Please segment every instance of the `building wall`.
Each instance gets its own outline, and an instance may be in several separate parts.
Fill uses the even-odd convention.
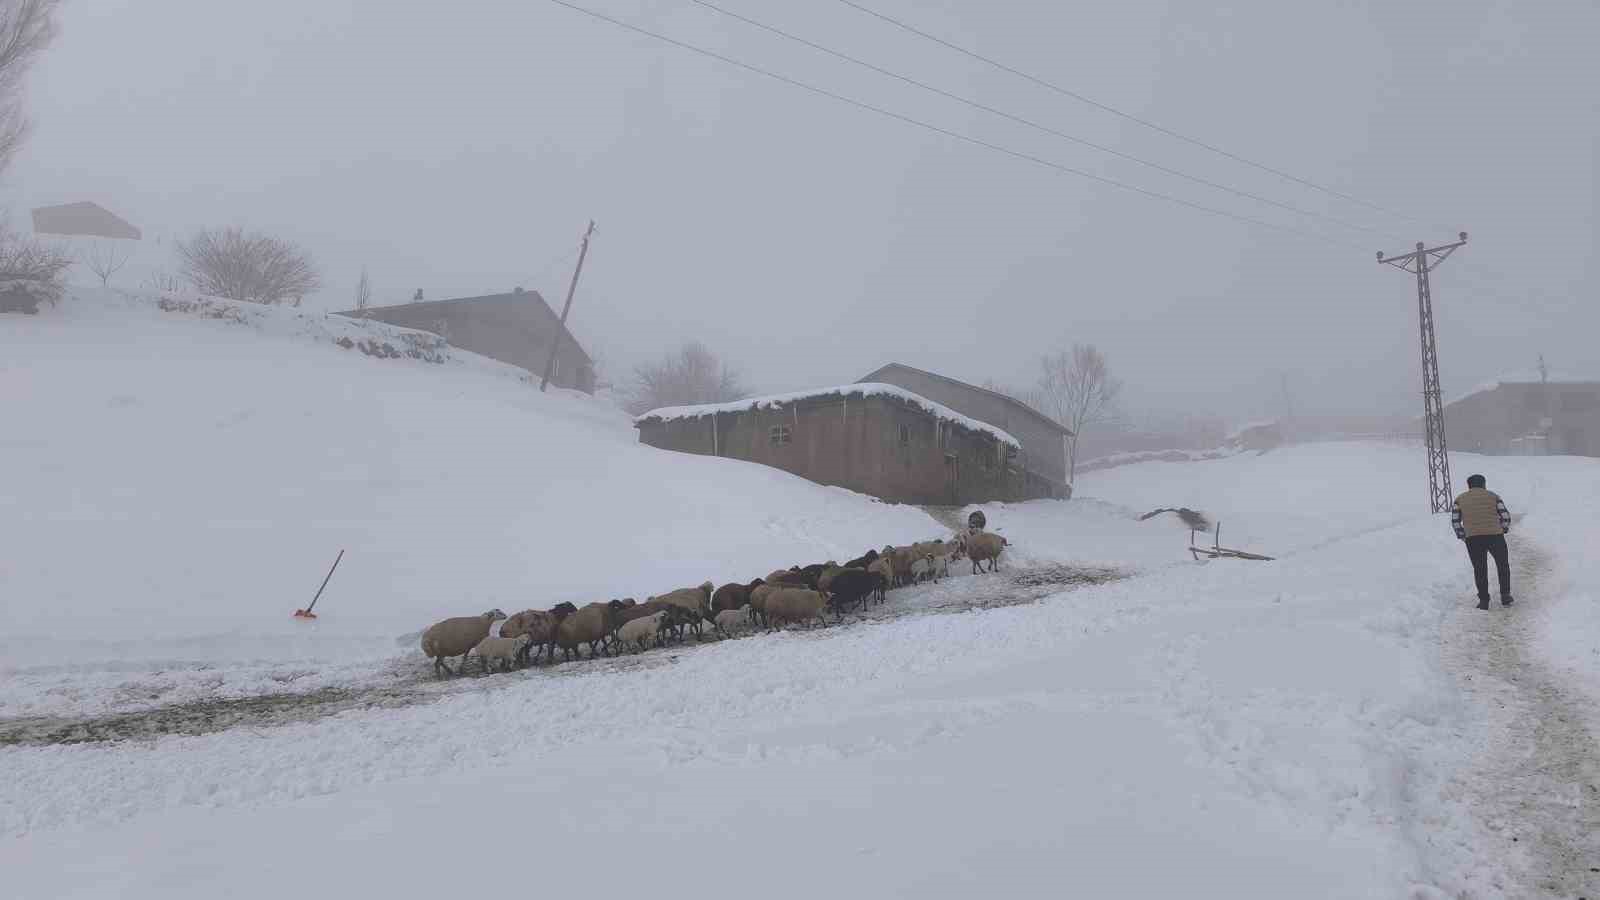
[[[1036,485],[1030,488],[1029,496],[1059,496],[1063,491],[1066,480],[1066,458],[1064,437],[1061,432],[1010,402],[989,392],[973,389],[902,367],[892,365],[875,373],[867,379],[904,388],[979,421],[992,425],[1012,435],[1022,444],[1026,469],[1035,476]]]
[[[897,502],[939,505],[1022,499],[1024,490],[1024,473],[1014,457],[1008,470],[1004,445],[985,434],[958,429],[921,410],[886,397],[828,397],[764,409],[677,420],[639,423],[640,442],[664,449],[747,460],[779,468],[822,484],[838,486]],[[774,429],[787,429],[788,442],[774,441]]]
[[[1451,450],[1492,454],[1539,452],[1566,455],[1600,456],[1600,384],[1504,384],[1494,390],[1479,393],[1447,406],[1444,412],[1447,442]],[[1542,432],[1548,434],[1544,440],[1531,442],[1519,439]],[[1543,421],[1548,418],[1550,422],[1547,433]]]
[[[535,292],[447,301],[432,301],[367,310],[369,318],[438,334],[454,346],[526,369],[535,376],[542,376],[560,322]],[[592,393],[594,389],[594,372],[588,356],[570,336],[562,341],[552,384]]]

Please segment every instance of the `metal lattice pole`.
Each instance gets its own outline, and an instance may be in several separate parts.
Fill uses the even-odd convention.
[[[1450,477],[1429,273],[1455,250],[1467,242],[1467,234],[1461,231],[1458,242],[1429,249],[1419,241],[1412,253],[1387,258],[1381,251],[1377,254],[1379,263],[1389,264],[1415,274],[1417,290],[1423,388],[1424,425],[1429,481],[1430,506],[1433,513],[1440,513],[1450,509],[1452,502]]]

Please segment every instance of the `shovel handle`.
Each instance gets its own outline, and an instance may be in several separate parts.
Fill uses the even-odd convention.
[[[306,608],[305,612],[310,613],[319,599],[334,572],[342,558],[345,551],[341,549],[335,561],[321,585],[317,591],[311,604]]]

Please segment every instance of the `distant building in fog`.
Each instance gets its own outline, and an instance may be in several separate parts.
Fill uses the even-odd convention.
[[[1502,455],[1600,455],[1600,378],[1548,377],[1533,373],[1503,377],[1447,404],[1443,412],[1449,450]]]
[[[542,376],[556,335],[563,334],[551,380],[556,386],[594,393],[595,373],[591,358],[537,292],[518,289],[509,293],[455,299],[427,301],[346,311],[339,314],[354,318],[364,317],[391,324],[436,333],[454,346],[525,369],[536,376]]]

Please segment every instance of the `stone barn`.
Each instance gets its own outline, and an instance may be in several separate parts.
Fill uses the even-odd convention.
[[[636,418],[641,443],[669,450],[739,459],[776,467],[822,484],[842,487],[895,502],[943,506],[1024,498],[1026,464],[1021,444],[1010,434],[891,384],[858,384],[716,404],[655,409]]]
[[[932,400],[970,418],[996,426],[1019,439],[1023,453],[1024,499],[1070,497],[1066,468],[1066,438],[1071,435],[1070,429],[1012,397],[941,375],[898,363],[890,363],[861,378],[862,382],[891,384]]]
[[[537,292],[518,289],[508,293],[455,299],[427,301],[346,311],[338,314],[355,318],[365,317],[390,324],[436,333],[453,346],[523,368],[537,377],[542,376],[557,333],[562,335],[551,384],[592,394],[596,386],[593,361]]]
[[[1501,455],[1565,455],[1600,456],[1600,378],[1528,374],[1505,376],[1449,403],[1444,410],[1447,447],[1453,451]]]

